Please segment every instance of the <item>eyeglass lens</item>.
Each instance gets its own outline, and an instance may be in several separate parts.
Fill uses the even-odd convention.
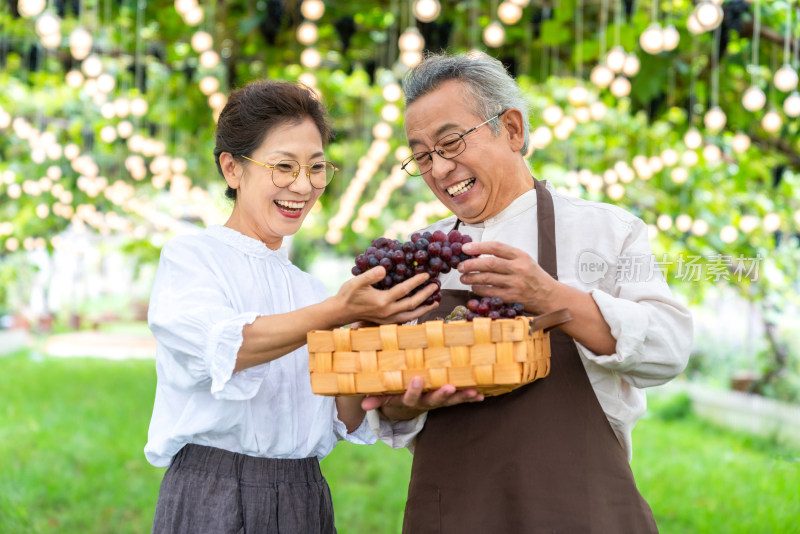
[[[466,149],[466,143],[460,134],[454,133],[446,136],[439,140],[433,148],[439,156],[445,159],[451,159],[461,154]],[[432,167],[432,154],[425,152],[421,152],[413,155],[404,162],[406,170],[411,174],[418,175],[428,172]]]
[[[300,165],[297,161],[291,160],[283,160],[273,165],[272,174],[273,183],[278,187],[286,187],[292,184],[302,172],[307,174],[313,187],[320,189],[326,187],[334,177],[335,169],[333,165],[327,162],[323,161],[316,162],[308,165]]]

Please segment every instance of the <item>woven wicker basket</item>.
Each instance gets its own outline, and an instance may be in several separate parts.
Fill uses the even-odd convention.
[[[424,379],[424,391],[434,390],[446,384],[453,384],[457,389],[474,388],[487,396],[502,394],[548,375],[550,367],[549,329],[570,320],[569,310],[563,309],[533,318],[498,319],[478,318],[472,322],[458,321],[446,323],[439,320],[416,325],[383,325],[376,327],[311,331],[307,335],[312,392],[319,395],[392,394],[404,393],[414,375]]]

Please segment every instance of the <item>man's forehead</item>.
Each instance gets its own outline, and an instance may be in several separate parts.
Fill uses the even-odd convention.
[[[405,126],[409,142],[423,142],[428,138],[433,138],[434,141],[443,135],[468,128],[476,119],[474,111],[464,97],[459,98],[449,92],[436,94],[439,90],[438,88],[413,103],[406,109]],[[433,98],[426,99],[429,96]]]

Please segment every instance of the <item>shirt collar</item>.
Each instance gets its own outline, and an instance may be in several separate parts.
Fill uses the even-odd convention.
[[[212,225],[207,228],[206,232],[211,236],[228,245],[248,255],[261,258],[265,258],[273,256],[286,264],[291,263],[288,257],[288,250],[283,246],[277,250],[273,250],[267,247],[263,242],[247,236],[231,228],[220,225]]]

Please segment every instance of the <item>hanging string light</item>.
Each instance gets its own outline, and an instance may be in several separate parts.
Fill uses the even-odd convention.
[[[576,57],[576,76],[579,83],[575,86],[570,88],[566,97],[572,106],[579,107],[584,106],[588,101],[589,94],[587,89],[583,85],[583,62],[582,58],[583,40],[583,0],[578,0],[575,11]]]
[[[325,5],[322,0],[303,0],[301,6],[301,12],[306,19],[313,21],[317,21],[324,15],[325,9]]]
[[[416,19],[426,23],[434,21],[439,15],[441,11],[441,6],[438,0],[417,0],[414,5],[414,15]]]
[[[606,63],[613,72],[618,74],[622,72],[627,55],[624,49],[620,44],[620,28],[622,23],[621,18],[621,11],[622,9],[621,0],[615,0],[615,44],[609,52],[606,58]]]
[[[666,11],[665,22],[665,26],[662,32],[663,42],[663,47],[664,51],[671,51],[678,47],[680,39],[680,34],[672,23],[672,10],[675,6],[670,6],[670,10]]]
[[[83,60],[90,54],[93,43],[93,39],[90,33],[83,27],[79,26],[70,35],[69,42],[70,52],[74,59],[79,60]]]
[[[207,31],[199,30],[192,35],[191,42],[192,47],[197,53],[201,53],[211,49],[213,45],[213,37]]]
[[[313,22],[305,21],[298,26],[297,35],[298,42],[307,46],[314,44],[318,38],[318,28]]]
[[[614,71],[611,70],[603,59],[592,70],[590,74],[590,79],[593,84],[602,89],[608,87],[614,79]],[[598,39],[600,48],[599,58],[604,58],[606,53],[607,37],[607,22],[608,0],[601,0],[599,35]]]
[[[483,41],[488,47],[495,48],[500,47],[503,43],[505,39],[505,31],[502,25],[498,21],[493,21],[484,29],[483,36]]]
[[[654,55],[661,53],[664,48],[664,37],[662,29],[658,21],[658,12],[659,2],[653,0],[651,3],[651,21],[649,25],[641,35],[639,41],[641,48],[649,54]]]
[[[748,67],[751,73],[751,86],[744,92],[742,100],[743,107],[749,111],[753,112],[762,109],[766,102],[766,96],[762,90],[757,86],[759,65],[758,60],[760,28],[760,0],[755,0],[754,13],[754,24],[752,44],[752,56],[751,63]]]
[[[499,5],[497,11],[498,18],[506,25],[512,25],[518,23],[522,16],[522,8],[510,0],[506,0]]]
[[[731,142],[731,146],[736,153],[742,153],[748,150],[751,144],[751,141],[749,136],[743,133],[739,132],[733,138]]]
[[[711,106],[704,118],[704,123],[709,130],[713,132],[717,132],[723,129],[726,123],[727,118],[724,112],[718,105],[719,67],[718,54],[721,29],[718,27],[714,32],[714,37],[712,46],[711,95]]]
[[[612,82],[610,88],[611,93],[617,98],[621,98],[625,97],[629,95],[631,90],[631,83],[626,77],[622,76],[617,76]]]
[[[781,117],[779,113],[774,110],[770,110],[763,117],[761,122],[762,126],[766,131],[770,133],[774,133],[778,131],[781,127],[783,122]]]
[[[424,48],[425,42],[423,37],[419,31],[415,26],[410,26],[402,33],[398,39],[398,47],[400,51],[400,62],[408,68],[412,68],[421,62],[422,58],[421,52]]]
[[[789,94],[784,101],[783,106],[784,111],[788,117],[796,118],[796,117],[800,116],[800,94],[796,89]],[[800,67],[800,37],[794,47],[793,62],[794,71],[796,74]],[[800,4],[795,14],[795,20],[800,20]],[[792,39],[790,33],[786,42]]]
[[[783,66],[776,71],[774,77],[774,84],[776,88],[784,92],[789,92],[795,89],[798,84],[798,74],[790,64],[790,52],[792,9],[792,2],[789,0],[787,1],[786,14],[787,17],[784,38],[784,61]]]
[[[43,12],[46,6],[46,0],[19,0],[17,3],[17,9],[20,15],[24,18],[33,18]]]
[[[710,1],[703,1],[697,5],[694,11],[697,21],[705,31],[710,31],[719,27],[723,19],[724,14],[720,5]]]

